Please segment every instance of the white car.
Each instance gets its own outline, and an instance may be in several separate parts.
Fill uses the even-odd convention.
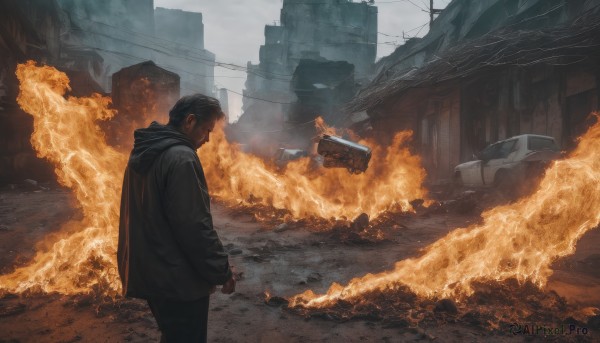
[[[485,187],[492,186],[511,189],[518,185],[522,185],[527,180],[539,176],[548,162],[560,157],[560,150],[553,137],[530,134],[524,134],[491,144],[476,156],[477,160],[463,163],[454,168],[454,184],[459,186],[474,187]]]

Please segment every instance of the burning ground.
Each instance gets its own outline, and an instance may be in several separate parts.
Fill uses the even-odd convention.
[[[241,278],[237,293],[231,297],[215,296],[211,314],[211,336],[215,341],[344,340],[402,340],[439,337],[443,340],[512,340],[509,325],[534,323],[548,327],[573,324],[589,333],[576,339],[592,339],[597,331],[598,284],[597,259],[600,239],[597,234],[599,190],[596,153],[600,129],[596,125],[582,139],[578,149],[570,157],[553,165],[536,193],[515,202],[480,211],[497,204],[493,196],[483,193],[474,198],[425,208],[413,200],[427,196],[421,185],[424,175],[417,159],[404,146],[409,134],[399,133],[393,146],[387,149],[374,148],[374,160],[367,173],[356,177],[338,169],[320,173],[311,170],[308,159],[289,165],[285,173],[273,173],[263,161],[241,153],[218,133],[202,155],[213,194],[219,199],[215,209],[216,224]],[[123,341],[146,341],[158,334],[144,302],[119,299],[114,264],[118,196],[125,155],[107,145],[96,122],[112,118],[107,97],[63,98],[69,84],[63,73],[29,64],[20,66],[21,92],[18,103],[35,118],[34,148],[57,165],[58,182],[69,188],[6,191],[2,193],[2,263],[0,316],[7,317],[0,325],[7,338],[25,341]],[[33,242],[40,242],[38,250],[32,250]]]

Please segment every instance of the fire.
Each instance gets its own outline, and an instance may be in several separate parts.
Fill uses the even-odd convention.
[[[428,247],[421,257],[407,259],[396,263],[394,270],[353,279],[345,286],[334,283],[325,295],[317,295],[310,290],[291,298],[290,305],[316,308],[330,306],[341,300],[358,302],[363,294],[374,291],[392,291],[402,285],[407,286],[419,296],[436,298],[451,297],[460,299],[473,293],[472,283],[476,281],[501,281],[513,278],[520,282],[531,281],[542,289],[552,272],[550,264],[557,259],[573,253],[577,242],[586,232],[596,227],[600,221],[600,125],[597,121],[580,139],[576,150],[565,159],[554,163],[547,171],[537,191],[533,194],[514,203],[494,208],[483,213],[483,224],[457,229]]]
[[[389,147],[385,148],[376,145],[372,142],[363,141],[359,143],[372,147],[372,157],[369,167],[365,173],[354,176],[344,169],[317,169],[312,166],[309,157],[290,162],[283,173],[278,173],[260,158],[240,152],[236,146],[228,143],[222,130],[217,130],[211,137],[210,143],[199,151],[211,189],[211,194],[230,203],[252,204],[253,201],[276,208],[289,210],[293,217],[298,218],[313,216],[323,218],[354,218],[362,213],[366,213],[372,218],[386,211],[412,211],[409,201],[425,197],[426,191],[421,187],[426,174],[421,166],[419,157],[411,154],[407,146],[412,134],[408,131],[397,133]]]
[[[0,288],[4,290],[19,293],[29,289],[37,289],[44,292],[81,293],[99,287],[117,292],[120,287],[115,263],[119,208],[120,191],[126,158],[105,143],[104,135],[97,126],[96,120],[109,120],[115,113],[108,108],[111,99],[97,95],[85,98],[63,97],[69,89],[69,79],[65,74],[47,66],[37,67],[33,61],[17,66],[17,76],[21,84],[21,90],[17,100],[22,109],[34,117],[34,132],[30,141],[40,157],[46,158],[56,165],[55,171],[60,183],[72,189],[83,211],[84,219],[77,225],[81,228],[78,232],[59,240],[46,252],[38,253],[29,265],[16,269],[12,274],[0,276]]]
[[[116,254],[120,193],[127,156],[109,145],[97,122],[111,119],[115,113],[109,108],[110,98],[94,95],[82,98],[64,97],[70,86],[67,75],[49,66],[38,67],[31,61],[17,67],[17,76],[20,82],[20,93],[17,100],[22,109],[34,117],[34,132],[30,141],[40,156],[55,164],[58,181],[73,190],[85,218],[79,223],[66,223],[65,228],[78,230],[72,234],[64,234],[48,250],[37,253],[30,264],[16,269],[13,273],[0,276],[0,292],[20,293],[29,290],[67,294],[86,293],[95,290],[111,295],[118,294],[120,289],[116,264]],[[222,129],[218,128],[207,146],[202,149],[201,156],[207,178],[213,195],[226,201],[248,203],[248,198],[260,199],[262,204],[288,210],[294,216],[343,217],[352,218],[364,212],[373,217],[386,210],[411,210],[409,201],[424,196],[426,191],[420,186],[425,176],[418,157],[411,154],[405,145],[412,135],[408,132],[399,133],[388,148],[374,147],[371,165],[367,173],[357,176],[342,170],[312,170],[309,158],[289,164],[284,174],[278,173],[269,165],[256,157],[244,154],[234,145],[228,143]]]

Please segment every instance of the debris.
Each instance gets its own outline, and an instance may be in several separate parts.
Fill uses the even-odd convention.
[[[289,229],[289,225],[285,223],[281,223],[283,224],[278,225],[273,231],[277,233],[280,233],[288,230]]]
[[[409,203],[413,208],[413,209],[417,210],[417,208],[422,208],[424,203],[424,199],[415,199],[409,202]]]
[[[366,229],[369,225],[369,217],[366,213],[362,213],[353,221],[352,226],[355,230],[362,230]]]
[[[352,173],[358,173],[365,172],[368,167],[368,164],[371,157],[371,149],[366,146],[349,141],[336,136],[324,135],[318,143],[317,152],[324,157],[324,161],[323,166],[327,168],[346,168]]]
[[[457,314],[458,310],[456,305],[453,300],[449,299],[445,298],[447,299],[442,299],[437,302],[435,306],[434,311],[439,312],[445,312],[451,314]]]
[[[0,305],[0,317],[4,317],[16,315],[23,313],[26,309],[26,305],[22,303],[18,303],[14,305]]]
[[[10,228],[8,226],[4,225],[0,225],[0,231],[10,231]]]
[[[239,248],[235,248],[229,251],[229,255],[239,255],[243,253],[243,250]]]

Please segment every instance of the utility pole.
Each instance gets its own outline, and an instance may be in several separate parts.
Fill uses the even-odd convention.
[[[431,27],[434,19],[434,14],[437,14],[441,13],[442,10],[440,9],[434,9],[434,0],[430,0],[430,8],[429,6],[430,14],[430,21],[429,25],[431,29]]]

